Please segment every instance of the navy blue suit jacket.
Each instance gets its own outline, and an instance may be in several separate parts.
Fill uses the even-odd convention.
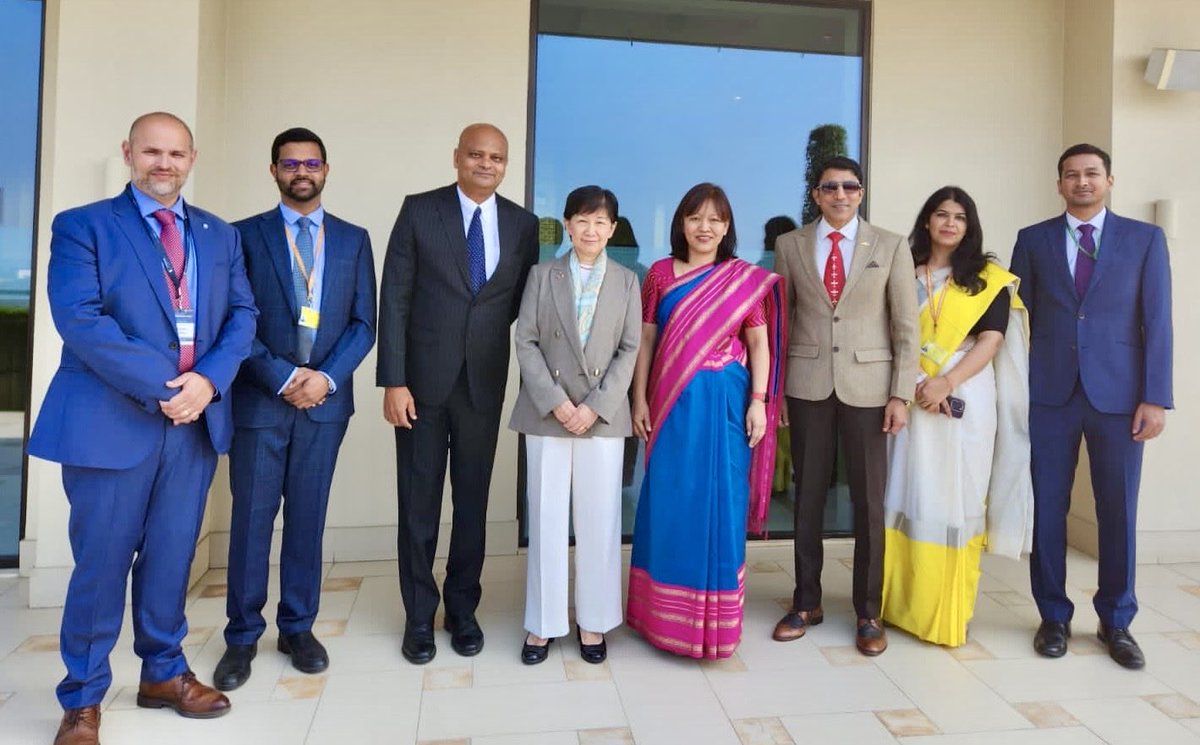
[[[252,352],[233,385],[235,424],[240,427],[266,427],[282,423],[294,408],[277,393],[300,362],[296,356],[296,325],[299,313],[294,291],[289,249],[282,215],[278,207],[233,224],[242,235],[247,271],[261,315]],[[325,256],[319,326],[307,367],[326,373],[335,383],[336,391],[323,405],[304,411],[315,422],[347,421],[353,413],[353,373],[374,344],[376,304],[374,259],[367,231],[325,212],[324,224],[325,238],[323,251]]]
[[[119,196],[59,213],[53,221],[47,288],[52,315],[63,342],[60,365],[51,382],[29,442],[29,454],[66,465],[110,469],[130,468],[145,460],[162,441],[164,416],[158,404],[178,393],[164,384],[178,375],[178,340],[171,303],[163,273],[161,249],[153,242],[128,188]],[[250,353],[257,312],[246,276],[239,233],[214,215],[188,204],[189,228],[194,240],[198,288],[194,371],[204,375],[216,388],[219,396],[206,408],[203,419],[216,452],[228,451],[233,430],[228,392],[242,360]]]
[[[1159,227],[1108,212],[1096,265],[1083,301],[1078,300],[1066,258],[1067,224],[1063,215],[1020,230],[1013,253],[1011,271],[1020,278],[1019,295],[1028,309],[1031,324],[1030,395],[1032,403],[1053,406],[1066,404],[1078,379],[1093,408],[1108,414],[1132,414],[1141,402],[1172,408],[1172,337],[1170,268],[1165,236]]]

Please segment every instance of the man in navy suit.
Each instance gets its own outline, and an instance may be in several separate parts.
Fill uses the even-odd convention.
[[[432,567],[438,537],[444,477],[449,456],[454,511],[445,583],[445,624],[456,652],[467,657],[480,652],[484,638],[474,614],[480,599],[488,494],[508,369],[511,324],[515,320],[528,273],[538,256],[537,217],[496,193],[508,164],[508,142],[502,131],[489,124],[473,124],[462,131],[453,158],[458,183],[405,198],[389,241],[381,286],[377,385],[385,387],[384,416],[395,428],[397,450],[399,575],[406,620],[402,653],[412,664],[427,664],[436,652],[432,625],[440,598]]]
[[[1110,155],[1093,145],[1080,144],[1067,149],[1058,160],[1058,189],[1067,204],[1066,214],[1020,230],[1013,253],[1012,271],[1021,278],[1019,293],[1029,311],[1031,326],[1030,377],[1030,421],[1035,514],[1031,575],[1032,589],[1042,620],[1033,643],[1038,653],[1051,658],[1065,655],[1074,607],[1066,593],[1066,523],[1081,437],[1086,438],[1098,526],[1099,584],[1093,603],[1100,621],[1098,635],[1115,661],[1131,670],[1144,667],[1144,656],[1128,629],[1137,609],[1134,591],[1136,510],[1144,443],[1162,433],[1166,409],[1172,408],[1172,339],[1170,267],[1164,232],[1156,226],[1115,215],[1105,207],[1105,196],[1113,184]]]
[[[278,647],[302,673],[318,673],[328,668],[328,653],[311,632],[319,607],[323,534],[330,488],[338,452],[353,410],[353,373],[375,342],[375,272],[368,232],[325,212],[320,199],[329,169],[324,142],[309,129],[293,128],[280,133],[272,143],[270,169],[282,200],[276,208],[234,224],[241,234],[250,282],[261,314],[252,351],[233,385],[235,431],[230,456],[230,482],[233,502],[229,554],[226,639],[227,649],[214,672],[214,684],[221,690],[234,690],[249,678],[258,640],[266,626],[262,611],[266,602],[269,558],[274,521],[282,502],[284,518],[280,565],[280,601],[277,609]]]
[[[236,230],[213,215],[185,202],[179,195],[196,158],[190,129],[174,115],[157,111],[136,119],[122,148],[132,183],[117,197],[59,213],[53,223],[47,288],[54,321],[63,341],[60,366],[52,380],[29,443],[29,454],[61,463],[63,483],[70,505],[69,536],[75,563],[64,606],[60,643],[67,674],[56,690],[65,711],[55,745],[84,745],[98,742],[100,704],[112,680],[108,658],[121,630],[127,579],[132,571],[134,650],[143,659],[137,704],[144,707],[173,709],[185,717],[213,718],[229,711],[228,698],[195,680],[180,645],[187,632],[184,606],[191,563],[217,456],[230,448],[232,425],[228,392],[238,368],[250,352],[256,314]]]

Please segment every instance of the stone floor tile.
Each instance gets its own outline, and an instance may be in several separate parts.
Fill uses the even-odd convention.
[[[417,745],[471,745],[471,741],[466,738],[459,738],[457,739],[422,740],[418,742]]]
[[[1060,659],[981,660],[961,663],[990,687],[1010,702],[1047,701],[1062,701],[1076,699],[1091,699],[1116,696],[1134,696],[1172,692],[1167,686],[1145,671],[1137,672],[1122,669],[1106,657],[1069,655]]]
[[[59,652],[60,637],[56,634],[42,634],[28,637],[16,650],[18,652]]]
[[[315,699],[320,697],[324,690],[328,677],[324,675],[286,675],[279,678],[275,689],[272,695],[272,700],[307,699]]]
[[[1142,696],[1142,699],[1149,703],[1164,714],[1173,719],[1181,719],[1200,718],[1200,704],[1185,696],[1175,693],[1170,694],[1163,694]]]
[[[995,659],[995,655],[977,640],[971,639],[964,644],[958,647],[945,648],[945,650],[950,656],[959,661]]]
[[[217,629],[211,626],[197,627],[189,626],[188,633],[181,645],[185,647],[198,646],[203,646],[212,636]]]
[[[317,620],[312,627],[312,633],[319,639],[330,637],[339,637],[344,636],[348,621],[344,620]]]
[[[346,577],[388,577],[392,579],[394,585],[398,577],[398,564],[397,560],[385,561],[349,562],[335,563],[326,575],[327,579]]]
[[[875,715],[891,734],[897,737],[932,735],[939,734],[938,728],[918,709],[892,710],[876,711]]]
[[[212,584],[204,585],[199,593],[199,597],[204,598],[224,598],[227,594],[227,585],[223,583]]]
[[[781,719],[782,724],[786,727],[796,743],[830,745],[895,745],[895,739],[873,712],[855,712],[851,713],[821,714],[796,717],[785,717]]]
[[[580,659],[574,660],[567,659],[563,663],[567,680],[572,681],[584,681],[611,680],[611,672],[607,662],[598,664],[590,663]]]
[[[865,656],[853,645],[833,646],[819,648],[821,653],[828,660],[831,665],[838,667],[861,665],[868,665],[872,663],[872,659]]]
[[[1134,697],[1104,698],[1064,702],[1063,706],[1085,726],[1110,745],[1196,745],[1196,739],[1193,733],[1143,699]]]
[[[1025,702],[1016,704],[1012,706],[1036,727],[1041,728],[1069,727],[1078,726],[1079,722],[1065,709],[1059,704],[1055,702]]]
[[[470,738],[471,745],[580,745],[580,736],[574,731],[523,733],[513,735],[477,736]],[[624,741],[619,741],[624,745]]]
[[[1181,632],[1168,632],[1163,635],[1186,649],[1193,650],[1200,650],[1200,632],[1188,631]]]
[[[730,657],[712,660],[701,660],[699,663],[702,670],[716,672],[745,672],[749,669],[746,664],[738,654],[734,653]]]
[[[423,676],[423,690],[455,689],[470,688],[473,684],[473,669],[469,666],[464,667],[457,667],[425,668]]]
[[[734,720],[733,725],[742,745],[796,745],[794,740],[779,718],[762,718],[760,719],[752,719]]]
[[[364,578],[362,577],[338,577],[326,579],[323,584],[321,590],[323,592],[331,592],[354,591],[359,590]]]
[[[578,745],[634,745],[635,741],[631,730],[625,726],[616,728],[606,728],[583,730],[577,731]]]
[[[608,681],[583,681],[569,684],[528,684],[457,689],[425,690],[421,697],[418,739],[446,739],[479,735],[516,734],[527,730],[530,722],[537,722],[540,729],[547,731],[590,729],[625,726],[627,722],[615,686]]]

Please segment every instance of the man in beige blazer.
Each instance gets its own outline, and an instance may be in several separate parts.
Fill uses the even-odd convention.
[[[792,608],[776,626],[773,637],[781,642],[803,637],[808,626],[821,623],[822,530],[824,509],[834,472],[839,437],[853,507],[855,536],[853,602],[857,618],[856,643],[863,655],[875,656],[888,646],[880,619],[881,609],[884,530],[883,505],[887,457],[887,435],[899,432],[907,422],[907,407],[914,393],[918,367],[918,323],[913,260],[903,237],[874,227],[857,216],[864,191],[861,165],[846,157],[828,160],[810,195],[822,212],[821,219],[783,235],[777,240],[775,271],[786,279],[790,312],[787,368],[785,388],[795,477],[795,588]]]

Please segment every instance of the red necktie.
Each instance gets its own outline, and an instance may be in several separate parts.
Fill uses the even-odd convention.
[[[824,271],[823,282],[832,303],[836,306],[840,296],[845,280],[843,260],[839,245],[844,236],[835,231],[829,234],[832,244],[832,249],[828,257]]]
[[[160,239],[168,260],[175,275],[179,280],[178,297],[171,277],[164,267],[164,278],[173,306],[177,309],[190,309],[190,299],[184,269],[184,249],[183,242],[176,223],[176,214],[168,209],[161,209],[152,214],[162,227]],[[194,344],[180,344],[178,368],[180,372],[190,371],[194,363]]]

